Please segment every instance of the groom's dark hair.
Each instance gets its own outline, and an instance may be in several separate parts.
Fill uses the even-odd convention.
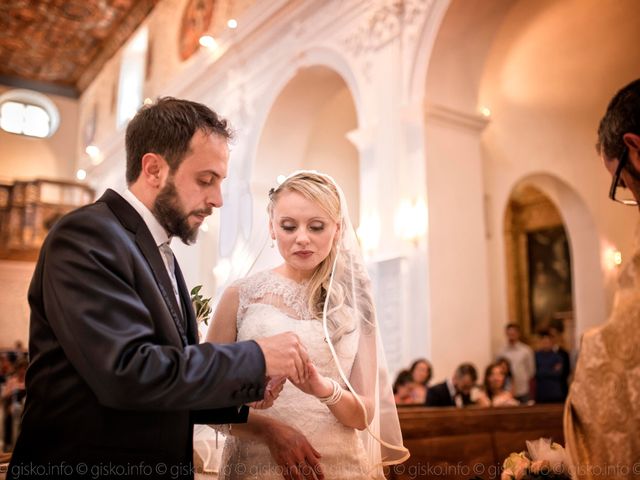
[[[624,133],[632,133],[640,135],[640,79],[636,79],[617,92],[610,102],[598,128],[598,141],[596,145],[596,149],[599,154],[602,152],[610,159],[620,159],[626,147],[623,140]]]
[[[226,120],[219,117],[215,112],[205,105],[196,102],[168,97],[158,98],[155,103],[143,106],[129,123],[127,127],[125,139],[126,151],[126,180],[129,185],[135,182],[141,173],[142,165],[142,157],[147,153],[155,153],[163,156],[167,162],[172,173],[178,168],[189,148],[190,142],[194,134],[199,130],[209,133],[215,133],[229,141],[233,136]]]

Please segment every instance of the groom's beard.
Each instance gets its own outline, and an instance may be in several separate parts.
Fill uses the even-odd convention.
[[[203,209],[195,210],[189,213],[185,213],[181,205],[175,185],[172,179],[168,179],[166,185],[159,193],[153,205],[152,212],[156,218],[170,236],[177,236],[186,244],[192,244],[196,241],[200,225],[190,226],[188,220],[190,215],[210,215],[213,209]]]

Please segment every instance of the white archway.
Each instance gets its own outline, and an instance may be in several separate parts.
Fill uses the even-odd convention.
[[[525,175],[514,183],[511,193],[523,186],[533,186],[549,197],[561,214],[566,229],[571,251],[572,278],[574,301],[574,313],[577,341],[586,330],[601,323],[606,319],[607,313],[605,294],[604,275],[602,271],[602,247],[600,241],[600,236],[592,215],[583,199],[568,183],[551,174],[540,172]],[[502,211],[506,210],[510,195],[504,203]]]
[[[246,174],[250,177],[257,158],[258,143],[259,143],[269,116],[277,99],[285,88],[302,70],[315,67],[323,67],[336,73],[346,85],[354,105],[358,126],[365,124],[364,120],[369,115],[365,110],[360,87],[362,80],[357,75],[347,60],[338,52],[332,48],[324,47],[313,47],[283,63],[283,69],[273,72],[273,76],[264,82],[267,86],[260,96],[260,100],[254,107],[254,120],[252,124],[252,129],[247,138],[247,146],[245,159],[249,162],[244,166]]]
[[[357,150],[347,138],[348,133],[358,127],[357,105],[346,80],[336,71],[323,65],[308,64],[299,60],[278,82],[269,83],[280,88],[271,88],[262,96],[254,118],[252,131],[248,133],[240,167],[236,169],[226,188],[226,203],[221,213],[220,249],[221,257],[230,259],[235,273],[238,258],[254,258],[263,247],[267,234],[266,207],[269,189],[277,185],[277,177],[299,169],[314,169],[331,174],[342,187],[350,207],[352,218],[356,226],[359,219],[359,160]],[[277,260],[275,249],[272,255],[260,255],[268,262]],[[326,50],[317,50],[311,57],[316,58],[328,55]],[[245,275],[246,266],[241,266],[236,274]],[[267,263],[253,268],[267,267]]]

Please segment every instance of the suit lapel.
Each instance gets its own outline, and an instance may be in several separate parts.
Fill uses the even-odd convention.
[[[176,267],[175,271],[180,297],[184,306],[184,310],[186,317],[186,322],[187,337],[190,344],[196,344],[199,342],[197,324],[193,307],[190,296],[190,292],[187,286],[181,270],[176,259],[175,265]]]
[[[144,221],[131,205],[122,197],[112,190],[108,189],[98,201],[104,201],[118,218],[125,228],[135,233],[136,243],[151,268],[157,284],[180,335],[183,344],[188,345],[188,341],[179,307],[173,289],[171,281],[160,252],[151,234]]]

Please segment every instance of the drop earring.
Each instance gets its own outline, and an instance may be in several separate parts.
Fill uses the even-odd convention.
[[[273,238],[271,239],[271,243],[270,247],[273,248],[275,247],[275,243]]]

